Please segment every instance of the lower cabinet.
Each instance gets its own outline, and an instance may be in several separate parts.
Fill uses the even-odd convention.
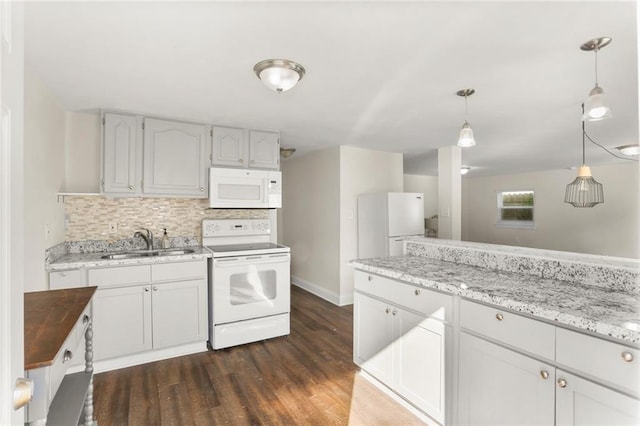
[[[549,365],[461,331],[459,342],[459,360],[457,424],[462,425],[518,425],[523,424],[554,425],[555,367]]]
[[[382,301],[364,294],[356,292],[354,296],[354,362],[364,370],[440,423],[444,423],[445,395],[444,391],[445,371],[445,324],[438,320],[417,314],[387,301]],[[396,285],[407,286],[404,282]]]

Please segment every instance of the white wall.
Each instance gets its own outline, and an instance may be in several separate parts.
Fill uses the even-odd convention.
[[[101,126],[99,113],[80,113],[67,111],[65,118],[66,127],[65,150],[65,192],[91,192],[96,193],[100,191],[100,138]]]
[[[56,193],[64,189],[65,167],[65,112],[37,75],[25,65],[24,96],[24,250],[25,291],[45,290],[47,287],[44,266],[44,255],[45,249],[64,241],[64,213],[63,204],[57,202]],[[47,236],[45,229],[50,230]]]
[[[340,293],[340,279],[338,266],[340,249],[340,191],[340,150],[338,146],[330,149],[316,151],[297,157],[292,157],[282,162],[283,182],[283,207],[280,211],[282,242],[291,248],[292,257],[291,264],[292,281],[299,285],[328,300],[337,300]]]
[[[575,178],[576,171],[562,170],[501,176],[468,178],[463,179],[463,240],[604,255],[636,258],[640,257],[639,164],[621,160],[613,165],[591,167],[594,178],[603,185],[605,202],[592,208],[575,208],[563,202],[566,185]],[[495,227],[497,211],[496,202],[497,192],[511,189],[533,189],[535,193],[535,204],[534,217],[536,229],[500,229]]]
[[[357,232],[357,198],[359,194],[379,192],[403,192],[403,157],[401,153],[391,153],[364,149],[341,145],[340,150],[340,289],[340,305],[353,303],[353,267],[349,265],[349,261],[357,258],[358,251]]]
[[[404,174],[403,181],[404,183],[403,188],[403,192],[417,192],[424,193],[424,204],[425,218],[428,218],[438,214],[438,176],[428,176]]]

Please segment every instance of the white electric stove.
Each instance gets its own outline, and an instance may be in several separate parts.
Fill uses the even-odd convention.
[[[212,349],[218,349],[289,334],[290,292],[290,248],[272,242],[270,219],[204,219],[202,225],[203,245],[213,252],[213,258],[209,260],[209,344]]]

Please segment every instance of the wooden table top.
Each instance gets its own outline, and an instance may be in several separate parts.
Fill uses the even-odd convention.
[[[24,293],[24,340],[25,370],[35,369],[53,364],[56,355],[94,294],[97,288],[96,286],[77,288]]]

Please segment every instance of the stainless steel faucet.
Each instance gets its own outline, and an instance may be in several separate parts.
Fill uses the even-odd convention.
[[[144,231],[146,231],[146,235],[139,231],[135,232],[134,234],[134,238],[136,237],[140,237],[144,240],[147,245],[147,250],[152,250],[153,248],[153,234],[150,230],[145,228],[140,228]]]

